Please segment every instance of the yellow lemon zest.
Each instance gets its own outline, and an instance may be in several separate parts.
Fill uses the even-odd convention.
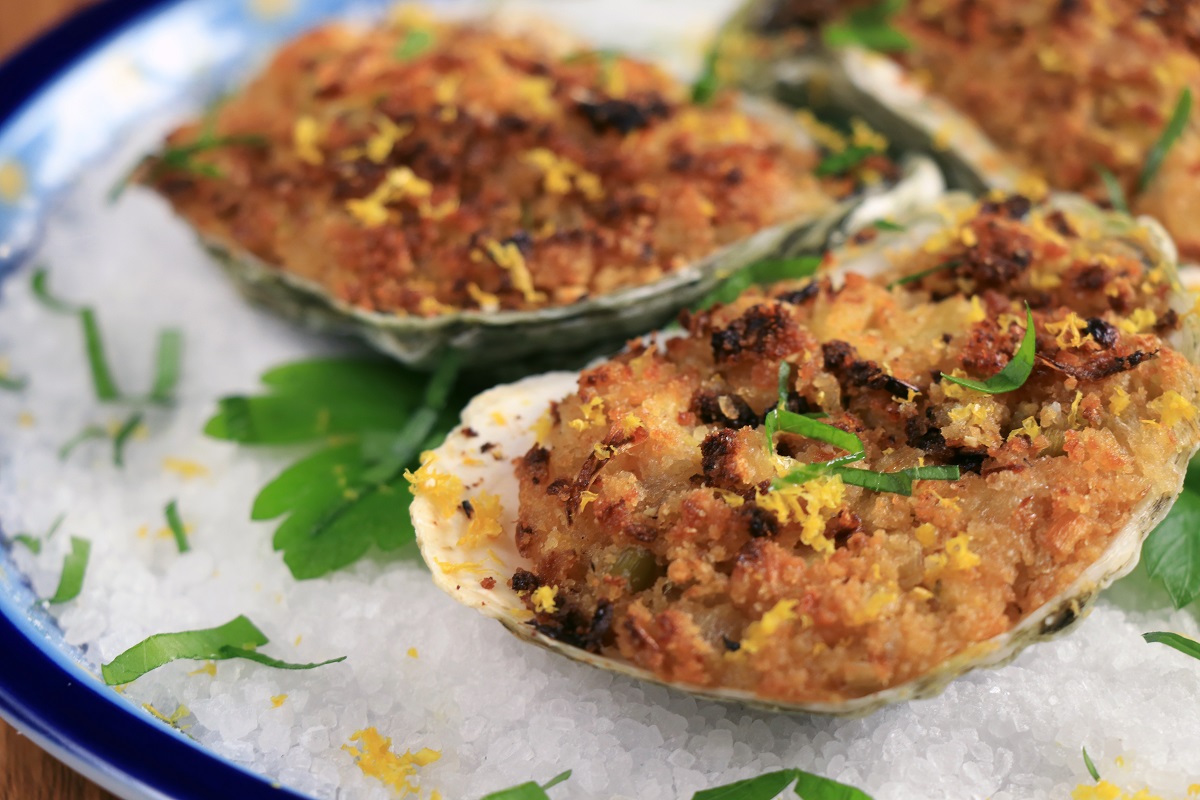
[[[440,759],[441,753],[426,747],[415,753],[407,750],[402,756],[392,752],[392,738],[383,737],[375,727],[370,727],[354,733],[350,738],[350,743],[357,743],[357,746],[343,745],[342,749],[352,754],[358,766],[365,775],[372,777],[400,792],[400,796],[419,793],[419,787],[410,780],[416,775],[417,768],[426,766]]]
[[[300,160],[311,165],[321,165],[324,161],[324,156],[319,146],[321,135],[319,125],[316,119],[310,116],[300,116],[293,125],[293,148]]]
[[[557,609],[556,599],[558,591],[557,587],[553,586],[542,586],[533,591],[531,597],[533,604],[535,610],[540,613],[554,613]]]
[[[832,555],[835,549],[834,543],[824,535],[826,524],[824,512],[840,509],[844,502],[845,486],[839,475],[821,477],[801,484],[785,486],[768,492],[757,499],[759,507],[772,513],[782,524],[797,523],[801,525],[800,539],[802,543],[827,556]]]
[[[466,534],[457,541],[456,546],[474,548],[482,546],[486,540],[493,540],[499,537],[503,532],[500,516],[503,510],[499,496],[482,491],[470,500],[473,512],[469,521]]]

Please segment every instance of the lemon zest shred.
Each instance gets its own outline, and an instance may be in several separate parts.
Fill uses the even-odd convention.
[[[410,482],[410,491],[416,496],[429,500],[440,517],[449,518],[460,505],[464,490],[463,482],[456,476],[435,470],[432,453],[422,454],[421,465],[415,473],[410,470],[405,470],[404,477]]]
[[[209,475],[209,471],[207,467],[195,461],[186,459],[168,456],[163,459],[162,466],[164,470],[175,473],[185,479],[190,479],[202,477]]]
[[[365,775],[375,778],[400,792],[400,796],[419,793],[419,786],[412,782],[418,767],[424,767],[441,759],[441,753],[425,747],[415,753],[407,750],[402,756],[393,752],[391,738],[382,736],[374,726],[357,731],[351,735],[350,744],[343,745],[342,749],[353,755],[358,766]]]
[[[546,585],[540,587],[533,591],[531,598],[535,611],[540,613],[553,614],[557,609],[557,605],[556,600],[558,592],[558,587]]]
[[[743,657],[756,654],[763,649],[774,635],[787,623],[799,619],[796,610],[800,601],[793,599],[781,599],[759,619],[749,625],[743,635],[738,650],[727,653],[727,657]]]
[[[800,542],[827,557],[833,554],[835,547],[834,543],[824,535],[826,520],[823,512],[840,509],[844,501],[845,485],[839,475],[821,477],[804,483],[778,488],[759,496],[757,500],[758,506],[772,513],[784,524],[797,523],[801,525]]]
[[[467,526],[467,531],[456,543],[457,547],[479,548],[487,540],[493,540],[499,537],[503,532],[501,517],[503,509],[499,496],[482,490],[478,495],[470,499],[473,512]]]
[[[324,163],[324,156],[319,146],[321,135],[319,124],[315,118],[306,115],[298,118],[294,124],[292,133],[293,147],[298,158],[305,163],[316,166]]]
[[[604,401],[602,396],[597,395],[582,406],[581,411],[582,416],[568,423],[572,429],[581,432],[591,426],[605,422],[606,418],[603,413],[604,407]]]
[[[970,550],[968,535],[964,533],[950,539],[946,544],[946,552],[951,566],[956,570],[967,570],[978,566],[982,560],[980,556]]]
[[[277,709],[282,706],[284,702],[288,699],[288,694],[284,693],[271,697],[271,701],[272,707]]]

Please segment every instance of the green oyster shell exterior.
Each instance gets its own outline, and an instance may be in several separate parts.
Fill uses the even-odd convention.
[[[459,311],[432,317],[386,314],[364,310],[330,296],[321,286],[208,239],[203,243],[251,301],[318,330],[355,335],[391,357],[416,368],[431,369],[449,352],[461,353],[464,365],[508,375],[564,366],[579,366],[595,355],[615,350],[631,338],[666,324],[679,310],[698,300],[733,272],[763,258],[780,258],[814,253],[878,219],[900,215],[908,209],[934,199],[944,188],[939,172],[927,158],[915,155],[902,160],[900,181],[890,187],[841,202],[819,216],[793,220],[753,234],[653,283],[590,297],[570,305],[527,311]]]

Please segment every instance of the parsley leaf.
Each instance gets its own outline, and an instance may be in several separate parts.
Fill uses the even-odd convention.
[[[797,769],[785,769],[694,793],[692,800],[771,800],[794,783],[793,791],[802,800],[872,800],[869,796],[860,790],[839,782]]]
[[[1160,136],[1149,152],[1138,179],[1138,192],[1143,191],[1150,185],[1166,157],[1170,149],[1183,132],[1188,122],[1192,105],[1192,97],[1190,89],[1186,88],[1180,94],[1171,117]]]
[[[56,591],[47,601],[52,604],[58,604],[70,601],[76,598],[81,592],[90,553],[91,545],[89,540],[72,536],[71,541],[71,550],[64,558],[63,568]]]
[[[396,47],[393,52],[394,58],[400,61],[405,61],[416,57],[429,50],[434,41],[434,34],[429,30],[417,28],[406,31],[404,39]]]
[[[1034,362],[1036,343],[1036,335],[1032,313],[1026,304],[1027,325],[1022,341],[1009,363],[998,373],[984,381],[957,377],[943,373],[943,379],[988,394],[999,394],[1009,392],[1020,388],[1031,374]]]
[[[851,145],[839,152],[828,154],[819,162],[814,171],[817,176],[826,177],[842,175],[847,173],[860,164],[868,157],[882,152],[872,145]]]
[[[172,499],[163,510],[169,527],[177,544],[178,552],[183,553],[190,551],[190,547],[187,536],[186,530],[179,514],[176,500]]]
[[[962,259],[950,259],[932,267],[898,279],[887,284],[885,288],[889,289],[908,284],[918,282],[929,276],[945,270],[952,269],[958,266],[962,263]]]
[[[343,661],[345,657],[309,664],[294,664],[277,660],[256,652],[255,648],[270,643],[267,638],[246,616],[240,616],[216,628],[153,635],[125,651],[100,668],[106,685],[121,685],[129,683],[147,673],[172,661],[183,659],[196,660],[222,660],[241,658],[282,669],[309,669]]]
[[[845,22],[826,25],[822,32],[824,43],[831,47],[859,46],[869,49],[884,52],[893,52],[911,49],[912,44],[908,37],[891,25],[891,18],[905,6],[905,0],[882,0],[871,6],[851,11]]]
[[[706,105],[714,98],[719,88],[719,79],[717,70],[719,59],[719,43],[714,43],[706,53],[704,59],[701,71],[692,86],[691,97],[693,103],[699,105]]]
[[[1130,210],[1124,190],[1118,178],[1107,168],[1101,165],[1095,165],[1095,169],[1104,184],[1111,207],[1118,212],[1129,214]]]
[[[1142,555],[1145,561],[1148,575],[1163,584],[1176,608],[1182,608],[1200,597],[1200,486],[1194,485],[1200,483],[1200,460],[1190,466],[1183,490],[1167,517],[1152,531],[1143,544]]]
[[[1082,749],[1082,756],[1087,770],[1093,780],[1099,782],[1101,779],[1100,775],[1094,763],[1087,752],[1085,745]]]
[[[1182,635],[1170,632],[1150,632],[1142,635],[1146,642],[1164,644],[1196,659],[1200,659],[1200,643]]]
[[[482,800],[549,800],[547,790],[567,780],[572,774],[572,770],[567,770],[550,779],[545,784],[539,785],[532,781],[486,795]]]
[[[823,256],[817,255],[780,259],[765,259],[752,263],[733,274],[713,289],[694,305],[692,310],[698,311],[707,309],[717,304],[727,304],[733,302],[747,289],[754,285],[765,285],[782,281],[813,276],[823,260]]]
[[[455,359],[446,359],[432,378],[377,359],[346,358],[303,361],[272,369],[261,378],[268,388],[266,395],[225,397],[204,430],[210,436],[251,446],[324,442],[322,447],[298,459],[260,490],[252,507],[252,520],[282,519],[275,529],[273,544],[297,579],[316,578],[355,562],[374,545],[384,551],[394,550],[415,539],[408,511],[411,495],[402,473],[417,466],[421,451],[437,445],[457,422],[458,412],[469,396],[453,390],[458,371]]]

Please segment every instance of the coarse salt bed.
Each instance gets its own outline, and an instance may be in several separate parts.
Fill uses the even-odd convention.
[[[96,306],[119,382],[133,391],[150,383],[154,332],[177,325],[186,332],[184,371],[175,409],[148,411],[145,436],[129,443],[124,470],[113,467],[108,443],[85,443],[63,464],[55,452],[74,430],[123,418],[123,409],[94,402],[76,321],[44,310],[30,295],[28,266],[5,282],[0,314],[0,351],[30,383],[23,393],[0,392],[0,517],[5,531],[43,531],[61,511],[67,522],[38,557],[15,545],[12,556],[40,596],[53,593],[70,534],[92,540],[92,557],[81,597],[53,610],[69,642],[82,645],[96,666],[152,633],[213,626],[245,613],[272,639],[266,653],[295,662],[347,655],[346,662],[303,672],[277,671],[247,662],[176,662],[145,676],[123,690],[130,703],[170,717],[183,705],[179,726],[205,747],[299,791],[323,798],[386,798],[395,793],[361,771],[347,747],[356,732],[373,727],[400,752],[436,749],[442,758],[415,770],[422,797],[468,798],[571,768],[575,775],[553,793],[558,798],[671,798],[785,766],[799,767],[856,785],[881,800],[936,797],[1012,799],[1067,797],[1076,784],[1089,782],[1079,751],[1085,744],[1106,779],[1182,799],[1200,774],[1200,668],[1180,654],[1142,642],[1142,631],[1165,629],[1200,637],[1196,616],[1175,610],[1141,570],[1109,590],[1073,636],[1026,650],[1011,666],[961,678],[936,699],[909,703],[855,721],[774,714],[710,702],[592,669],[520,643],[494,623],[452,601],[432,585],[413,548],[385,558],[368,559],[326,578],[297,583],[270,545],[272,526],[247,520],[254,492],[296,456],[293,450],[250,451],[204,438],[200,430],[220,395],[255,390],[259,373],[282,362],[336,351],[346,345],[307,334],[245,305],[161,202],[137,189],[112,208],[102,198],[121,170],[169,127],[164,121],[147,127],[105,166],[87,174],[54,210],[38,260],[51,266],[51,287],[68,299]],[[163,506],[177,498],[194,550],[181,556],[163,529]],[[169,457],[201,465],[204,471],[164,468]]]

